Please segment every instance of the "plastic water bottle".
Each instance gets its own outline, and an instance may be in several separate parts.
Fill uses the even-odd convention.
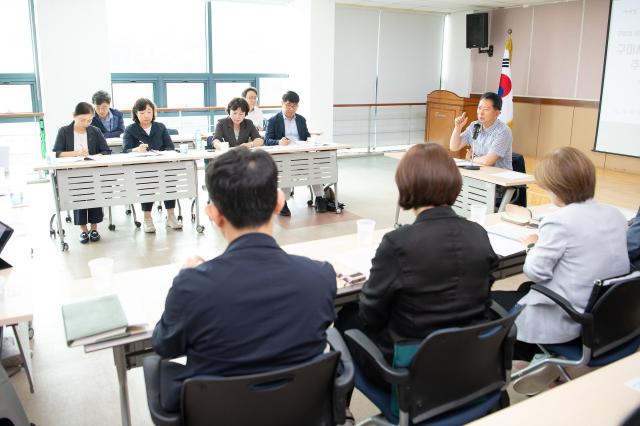
[[[194,146],[196,150],[202,150],[202,140],[200,131],[199,129],[195,131],[194,138]]]

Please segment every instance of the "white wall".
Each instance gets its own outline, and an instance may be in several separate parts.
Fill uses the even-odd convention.
[[[333,123],[334,49],[335,5],[335,0],[293,0],[294,16],[292,27],[287,29],[296,48],[292,51],[297,53],[291,56],[290,85],[301,97],[299,113],[307,118],[307,123],[311,130],[319,130],[323,133],[319,140],[333,140]]]
[[[45,127],[48,149],[51,149],[59,128],[71,122],[74,108],[77,103],[82,101],[91,102],[91,95],[98,90],[110,90],[111,77],[108,55],[100,50],[107,48],[98,42],[102,36],[104,41],[107,33],[106,8],[106,0],[67,0],[63,1],[35,0],[35,19],[38,42],[39,68],[43,109],[45,116]]]
[[[459,96],[466,97],[470,96],[472,79],[471,70],[471,57],[470,50],[466,48],[466,15],[472,11],[450,14],[445,17],[444,29],[443,52],[441,83],[441,89],[448,90],[455,93]]]

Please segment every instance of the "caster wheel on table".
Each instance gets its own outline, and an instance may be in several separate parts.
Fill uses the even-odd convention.
[[[57,237],[56,232],[57,231],[51,230],[49,231],[50,237],[55,238]]]
[[[203,233],[204,229],[204,226],[200,225],[199,224],[196,228],[197,232],[199,233]]]
[[[70,250],[69,249],[68,243],[64,242],[61,248],[63,252],[66,251]]]
[[[125,214],[127,215],[131,215],[132,211],[130,209],[126,209],[128,210],[125,210]]]
[[[181,215],[178,215],[177,218],[178,221],[182,222],[183,219]]]
[[[71,223],[71,218],[67,216],[65,219],[65,220],[67,223]]]
[[[114,231],[116,228],[117,227],[113,224],[110,224],[108,227],[108,228],[110,231]]]
[[[136,227],[136,228],[140,228],[141,226],[141,222],[137,221],[134,222],[134,223]]]
[[[309,207],[313,206],[313,202],[312,200],[308,200],[307,203],[307,204]]]
[[[196,219],[196,215],[194,213],[193,215],[192,213],[191,218],[192,223],[195,223]]]
[[[34,335],[34,329],[31,327],[29,327],[28,331],[28,335],[30,340],[33,339]]]

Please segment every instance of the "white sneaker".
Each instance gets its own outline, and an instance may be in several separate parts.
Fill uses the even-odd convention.
[[[154,233],[156,232],[156,228],[155,227],[152,219],[144,219],[143,224],[143,229],[145,233]]]
[[[175,230],[178,229],[182,229],[182,223],[176,220],[175,216],[167,216],[167,220],[166,222],[167,226]]]

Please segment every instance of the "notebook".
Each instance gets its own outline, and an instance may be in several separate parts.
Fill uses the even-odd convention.
[[[131,324],[118,297],[115,294],[62,306],[62,313],[67,345],[71,347],[81,346],[122,337],[144,331],[143,324]]]

